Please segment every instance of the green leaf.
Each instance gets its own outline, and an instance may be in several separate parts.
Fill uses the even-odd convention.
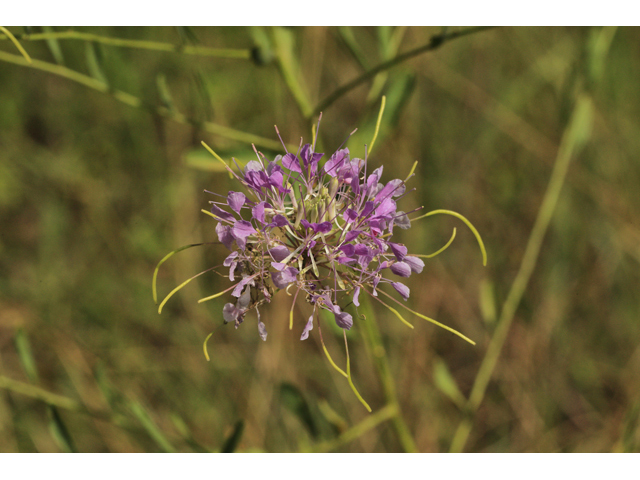
[[[55,61],[59,65],[64,65],[65,63],[63,54],[59,43],[56,38],[46,38],[45,41]],[[48,26],[43,26],[42,29],[44,33],[53,33],[54,31],[52,27]]]
[[[294,98],[299,108],[302,115],[306,118],[311,116],[313,109],[307,93],[302,83],[300,70],[295,53],[295,37],[292,29],[281,27],[273,27],[273,36],[280,72],[290,92]]]
[[[183,162],[188,166],[195,169],[205,171],[217,173],[226,173],[227,171],[223,164],[214,158],[205,150],[201,148],[197,148],[188,151],[182,155]],[[246,160],[239,160],[238,157],[243,158],[251,158],[251,154],[255,158],[254,151],[245,149],[240,151],[236,151],[231,155],[227,154],[230,152],[224,153],[224,158],[229,158],[233,155],[240,167],[243,168],[249,162]],[[228,162],[229,166],[235,171],[237,172],[237,166],[232,162]]]
[[[365,71],[369,70],[370,66],[362,49],[358,43],[353,32],[352,28],[348,26],[342,26],[337,29],[340,38],[351,54],[356,60],[362,68]]]
[[[158,74],[156,78],[156,84],[158,92],[159,97],[162,104],[171,112],[175,112],[175,105],[171,94],[168,88],[165,74]]]
[[[377,149],[383,144],[386,138],[397,124],[401,115],[408,103],[415,88],[415,75],[413,74],[399,72],[394,74],[388,82],[385,92],[386,99],[384,113],[381,120],[379,131],[376,142],[378,145]],[[375,109],[370,114],[365,124],[359,128],[349,141],[349,145],[356,151],[363,152],[358,155],[364,155],[364,144],[369,145],[375,132],[379,109],[380,100],[376,99]]]
[[[90,75],[94,78],[108,85],[109,83],[103,71],[102,65],[103,61],[101,46],[93,42],[85,42],[85,56]]]
[[[308,431],[314,440],[318,438],[319,432],[318,426],[308,402],[300,390],[292,384],[288,383],[282,383],[280,386],[280,394],[281,404],[298,418]]]
[[[33,383],[37,383],[39,381],[39,377],[35,360],[33,356],[29,340],[25,332],[20,328],[16,333],[14,340],[15,345],[21,365],[23,367],[28,379]]]
[[[416,74],[399,72],[389,81],[385,94],[387,98],[385,110],[386,124],[394,128],[398,123],[400,116],[408,103],[415,89],[416,83]]]
[[[261,66],[267,65],[273,61],[275,55],[273,49],[272,44],[264,27],[257,26],[248,27],[249,33],[254,43],[254,47],[252,50],[252,58],[256,65]]]
[[[63,452],[70,453],[76,453],[77,449],[69,432],[59,413],[58,409],[56,407],[48,406],[49,422],[49,429],[54,439]]]
[[[244,420],[238,420],[235,425],[234,429],[229,437],[225,441],[222,448],[221,447],[220,453],[233,453],[237,448],[241,439],[244,429]]]
[[[479,304],[482,317],[486,325],[490,326],[494,325],[497,319],[497,312],[495,300],[494,285],[492,281],[486,279],[482,279],[479,288]]]
[[[179,415],[175,413],[171,413],[170,418],[172,422],[178,431],[184,438],[185,442],[195,451],[201,453],[212,453],[212,450],[200,444],[194,439],[190,429],[184,420]]]
[[[118,408],[122,406],[123,400],[121,395],[113,386],[109,379],[108,379],[105,366],[103,362],[99,360],[94,370],[94,377],[99,389],[105,398],[105,399],[111,408]]]
[[[463,408],[466,402],[466,399],[459,389],[457,383],[451,374],[445,362],[440,357],[436,357],[433,368],[433,373],[434,383],[439,390],[450,398],[459,408]]]
[[[624,453],[638,452],[640,448],[640,401],[636,401],[634,405],[630,409],[627,414],[624,423],[624,428],[622,436],[622,445]]]
[[[166,453],[170,453],[175,452],[175,448],[173,446],[168,440],[143,406],[138,401],[130,401],[129,406],[131,412],[141,424],[144,429],[161,450]]]
[[[200,42],[192,27],[186,26],[177,26],[175,27],[182,42],[182,43],[186,43],[199,44]]]

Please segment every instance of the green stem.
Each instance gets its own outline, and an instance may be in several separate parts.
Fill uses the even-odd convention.
[[[176,45],[171,43],[142,40],[116,38],[76,31],[66,31],[64,32],[49,32],[34,34],[30,34],[16,35],[16,38],[25,41],[32,41],[60,39],[78,40],[88,42],[94,42],[106,45],[120,47],[172,52],[180,53],[190,55],[205,56],[209,56],[222,58],[251,59],[251,51],[247,49],[217,48],[199,46],[183,45]],[[7,35],[0,35],[0,40],[6,39]]]
[[[452,40],[490,29],[495,27],[474,27],[443,35],[437,35],[432,37],[429,43],[399,55],[388,61],[384,62],[369,70],[347,84],[337,89],[320,102],[306,118],[309,119],[323,111],[341,97],[353,89],[375,76],[380,72],[387,70],[405,61],[428,51],[434,50],[446,43]]]
[[[368,298],[362,300],[360,308],[365,314],[366,319],[364,319],[360,322],[362,335],[366,345],[372,357],[381,382],[386,403],[389,408],[396,408],[396,414],[392,419],[392,423],[404,452],[413,453],[418,452],[418,450],[409,428],[403,418],[401,413],[393,375],[391,371],[376,320],[374,312],[370,305]]]
[[[278,68],[301,113],[303,117],[309,120],[313,116],[311,103],[300,81],[300,74],[298,65],[293,52],[294,46],[293,32],[281,27],[274,27],[273,34]]]
[[[92,89],[109,95],[122,103],[133,107],[147,110],[181,124],[192,125],[219,136],[245,143],[251,143],[272,150],[278,151],[282,148],[280,142],[258,136],[209,122],[200,122],[176,111],[170,110],[165,107],[144,104],[140,98],[125,92],[113,89],[103,82],[60,65],[53,64],[35,59],[30,63],[23,57],[0,51],[0,60],[10,63],[35,69],[63,77]]]
[[[515,314],[534,270],[546,232],[558,201],[571,159],[588,138],[592,116],[593,105],[589,96],[583,94],[578,97],[570,122],[563,135],[549,183],[529,239],[519,270],[503,305],[497,326],[477,375],[465,408],[468,417],[462,420],[455,434],[450,448],[450,452],[462,452],[472,429],[472,418],[482,402],[510,329]]]
[[[39,400],[49,405],[67,410],[77,411],[81,411],[85,408],[78,402],[70,398],[55,394],[33,385],[25,383],[0,375],[0,389],[4,389],[23,395]]]
[[[369,416],[364,420],[358,424],[342,433],[338,438],[328,441],[323,442],[313,447],[313,452],[328,452],[333,451],[343,445],[351,442],[355,440],[384,421],[395,418],[399,415],[398,406],[390,404],[373,414]]]

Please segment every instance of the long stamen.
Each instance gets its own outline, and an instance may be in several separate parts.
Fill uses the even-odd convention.
[[[352,380],[350,369],[350,360],[348,348],[348,344],[346,335],[346,331],[343,330],[343,335],[344,335],[346,355],[347,365],[347,374],[348,382],[353,391],[359,400],[365,407],[370,413],[372,410],[368,404],[362,397],[356,388]]]
[[[476,343],[458,331],[439,322],[411,309],[394,298],[382,290],[378,291],[400,305],[408,311],[419,317],[432,323],[458,336],[462,338],[473,345],[476,345]]]
[[[487,262],[487,255],[485,247],[481,237],[479,233],[476,228],[472,225],[470,221],[460,214],[456,212],[442,209],[438,209],[427,213],[420,216],[411,220],[412,222],[427,217],[438,214],[443,214],[453,216],[463,221],[470,229],[473,233],[477,240],[481,250],[483,259],[483,265],[486,266]]]
[[[448,248],[451,244],[455,238],[456,234],[456,228],[454,227],[452,235],[448,242],[441,248],[434,253],[432,254],[427,255],[423,254],[414,254],[413,256],[424,258],[432,258],[438,255]]]

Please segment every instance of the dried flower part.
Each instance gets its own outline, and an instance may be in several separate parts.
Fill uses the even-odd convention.
[[[353,326],[353,317],[342,309],[339,303],[350,296],[353,303],[358,307],[360,293],[364,291],[376,297],[379,283],[388,283],[407,301],[410,289],[392,279],[394,275],[406,278],[422,271],[424,264],[418,257],[408,255],[406,246],[391,241],[394,226],[409,228],[411,224],[405,212],[397,210],[397,200],[406,192],[405,181],[396,178],[382,184],[383,166],[367,173],[367,159],[351,158],[347,148],[337,150],[322,164],[325,154],[314,152],[314,145],[306,144],[295,154],[287,152],[270,160],[260,153],[236,176],[246,192],[229,191],[225,202],[212,201],[211,214],[217,220],[216,231],[218,238],[232,253],[224,260],[224,266],[229,268],[229,280],[237,282],[231,294],[239,299],[235,302],[226,304],[223,311],[225,322],[233,321],[237,327],[249,311],[270,300],[273,293],[288,288],[304,293],[313,307],[327,310],[333,314],[337,325],[347,331]],[[313,327],[313,314],[302,332],[301,339],[306,339]],[[260,336],[266,340],[266,329],[260,321]]]

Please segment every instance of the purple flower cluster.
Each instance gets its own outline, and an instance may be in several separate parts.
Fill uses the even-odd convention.
[[[405,181],[398,179],[382,182],[383,167],[367,172],[367,159],[351,158],[348,148],[339,149],[324,163],[325,153],[315,153],[315,147],[307,143],[296,152],[279,155],[271,161],[257,151],[257,160],[251,161],[238,174],[228,169],[244,187],[244,193],[232,191],[212,203],[210,213],[218,222],[216,230],[219,241],[231,251],[224,261],[224,266],[229,268],[228,278],[236,284],[228,289],[236,300],[223,307],[224,321],[240,325],[249,311],[269,302],[277,290],[295,291],[294,302],[300,292],[304,293],[308,302],[313,305],[313,312],[302,333],[301,340],[308,338],[317,309],[324,309],[333,314],[338,327],[348,330],[353,326],[353,316],[342,310],[338,300],[349,300],[358,307],[362,291],[377,297],[380,283],[389,283],[406,301],[411,293],[405,284],[387,277],[389,273],[405,278],[422,271],[424,264],[420,257],[408,255],[405,245],[391,241],[394,228],[408,229],[411,223],[406,213],[398,209],[396,202],[406,194]],[[262,339],[266,340],[266,330],[258,312],[259,331]]]

